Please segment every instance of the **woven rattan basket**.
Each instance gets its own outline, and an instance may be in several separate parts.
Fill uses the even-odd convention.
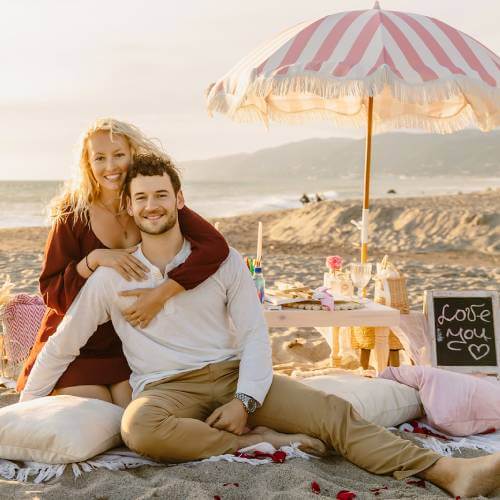
[[[374,301],[380,304],[388,306],[399,310],[401,314],[409,314],[409,303],[405,277],[400,275],[393,265],[389,263],[387,255],[377,267],[378,270],[392,269],[397,276],[383,278],[375,277],[375,296]],[[351,346],[355,349],[373,349],[375,345],[375,328],[371,327],[353,327],[351,330]],[[390,350],[402,350],[403,347],[397,336],[391,331],[388,340]],[[388,296],[390,300],[386,299]]]
[[[409,305],[408,294],[406,284],[406,279],[403,275],[399,277],[391,278],[387,278],[383,281],[389,286],[390,300],[390,304],[387,304],[384,296],[380,294],[375,293],[375,302],[392,307],[399,310],[401,314],[409,314]]]
[[[372,350],[375,346],[375,327],[351,327],[351,345],[353,349],[367,349]],[[397,336],[391,331],[388,338],[389,346],[389,350],[402,350],[403,347]]]

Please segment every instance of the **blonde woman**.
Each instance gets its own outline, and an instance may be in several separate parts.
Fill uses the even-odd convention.
[[[45,342],[54,333],[87,278],[100,266],[112,267],[127,279],[145,279],[147,268],[131,254],[140,241],[140,232],[125,209],[121,191],[127,170],[135,154],[151,153],[170,161],[165,153],[133,125],[110,118],[98,120],[82,135],[78,179],[73,187],[69,187],[53,204],[53,224],[47,241],[40,279],[40,289],[48,309],[43,320],[34,345],[18,379],[17,391],[23,390],[28,376]],[[228,255],[229,249],[224,239],[210,224],[185,206],[179,213],[179,220],[183,234],[191,241],[192,253],[186,262],[169,273],[169,279],[156,289],[143,289],[125,293],[137,297],[135,303],[123,312],[130,324],[145,327],[160,310],[170,297],[187,289],[192,289],[213,274]],[[101,399],[126,407],[131,397],[129,382],[130,370],[122,351],[121,343],[110,322],[99,326],[79,355],[57,382],[53,394],[64,394]]]

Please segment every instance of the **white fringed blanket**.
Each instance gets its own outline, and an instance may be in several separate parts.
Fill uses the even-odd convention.
[[[157,467],[162,466],[168,466],[140,456],[126,448],[117,448],[84,462],[55,465],[32,462],[16,462],[0,459],[0,477],[10,480],[39,483],[46,482],[59,477],[64,473],[67,467],[71,467],[74,477],[78,477],[84,472],[89,472],[96,469],[121,470],[149,465]],[[412,433],[416,431],[426,429],[431,435],[413,434],[423,447],[430,449],[444,456],[450,456],[455,452],[464,449],[473,449],[493,453],[500,451],[500,431],[488,434],[463,437],[446,436],[422,422],[418,421],[404,424],[392,429]],[[270,443],[261,443],[241,450],[239,454],[229,454],[211,457],[204,460],[187,463],[183,465],[195,465],[205,462],[215,462],[222,461],[246,463],[252,465],[261,465],[273,462],[282,462],[295,458],[311,459],[316,458],[299,450],[296,442],[277,451]],[[445,436],[446,440],[436,438],[433,434]]]
[[[416,438],[423,447],[430,449],[444,456],[451,456],[455,451],[459,451],[463,449],[469,449],[480,450],[490,454],[500,452],[500,430],[485,434],[474,435],[463,437],[458,437],[446,435],[430,426],[422,421],[414,421],[410,423],[405,423],[397,427],[398,431],[415,433]],[[427,435],[421,431],[429,431]]]
[[[68,464],[46,464],[34,462],[16,462],[0,459],[0,477],[10,480],[15,480],[24,482],[31,481],[38,483],[46,482],[59,477],[64,473],[67,467],[71,467],[74,476],[78,477],[84,472],[89,472],[96,469],[121,470],[140,467],[144,465],[158,466],[170,466],[143,457],[125,448],[117,448],[84,462]],[[314,458],[298,449],[298,444],[294,443],[276,450],[270,443],[261,443],[241,450],[236,454],[225,454],[194,462],[189,462],[182,465],[195,465],[205,462],[215,462],[222,461],[246,463],[252,465],[260,465],[275,462],[283,462],[290,459],[297,458],[309,459]]]

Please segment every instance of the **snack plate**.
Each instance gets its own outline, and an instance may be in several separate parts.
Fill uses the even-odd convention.
[[[306,301],[304,302],[284,304],[281,307],[285,308],[305,310],[328,310],[327,306],[322,306],[319,301]],[[365,307],[362,303],[350,301],[335,301],[334,306],[334,310],[355,310],[360,309]]]
[[[334,310],[355,310],[360,309],[365,307],[362,303],[349,301],[335,301],[334,304]]]

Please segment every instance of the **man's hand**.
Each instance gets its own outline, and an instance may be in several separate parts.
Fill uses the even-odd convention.
[[[206,423],[212,427],[230,432],[237,435],[241,435],[248,432],[247,423],[248,415],[242,402],[237,399],[233,399],[228,403],[218,408],[206,419]]]
[[[121,292],[120,296],[128,297],[133,296],[137,297],[137,300],[129,307],[123,310],[122,313],[125,319],[134,327],[139,326],[141,329],[147,327],[150,322],[158,313],[162,308],[165,302],[160,291],[156,288],[140,288]]]

